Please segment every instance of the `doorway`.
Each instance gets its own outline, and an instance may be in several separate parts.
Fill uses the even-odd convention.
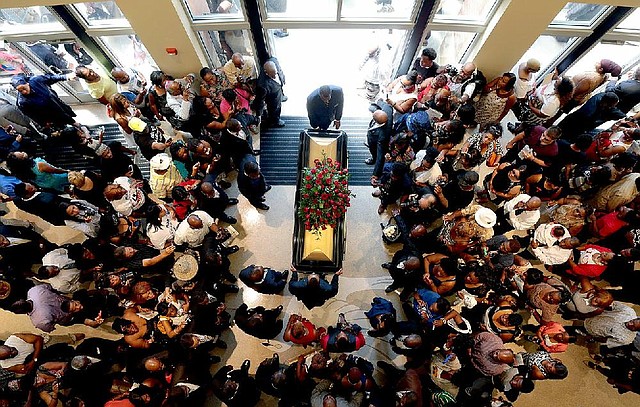
[[[283,116],[306,116],[306,98],[312,91],[325,84],[337,85],[343,88],[345,96],[344,116],[361,117],[369,116],[368,108],[369,102],[364,96],[364,83],[363,74],[360,68],[370,49],[380,47],[380,64],[387,83],[393,79],[393,74],[402,56],[408,31],[400,29],[289,29],[286,36],[282,36],[281,30],[268,30],[268,34],[273,56],[277,57],[286,77],[284,92],[288,99],[282,108]]]

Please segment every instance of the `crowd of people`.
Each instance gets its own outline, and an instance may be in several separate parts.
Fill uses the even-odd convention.
[[[283,307],[239,306],[232,317],[224,298],[238,292],[238,277],[247,289],[278,295],[286,289],[308,308],[321,307],[338,293],[342,269],[331,275],[276,270],[253,263],[235,274],[232,225],[239,221],[224,211],[239,201],[225,192],[231,185],[226,174],[236,172],[239,192],[258,210],[268,211],[265,195],[271,188],[260,171],[253,142],[260,129],[285,126],[280,115],[285,80],[276,58],[271,58],[258,70],[252,58],[234,53],[224,66],[177,78],[156,70],[147,78],[127,67],[114,68],[109,75],[96,67],[82,65],[66,75],[15,75],[11,82],[18,93],[16,104],[2,101],[0,198],[52,225],[70,227],[87,236],[83,242],[58,246],[48,241],[31,226],[0,225],[0,307],[24,315],[43,333],[14,332],[0,347],[0,399],[4,405],[126,406],[202,405],[211,393],[230,406],[255,406],[263,392],[279,399],[280,406],[463,406],[508,405],[522,393],[533,392],[537,380],[561,380],[570,373],[557,355],[576,343],[601,343],[589,366],[602,372],[621,392],[638,390],[639,317],[624,301],[636,303],[634,262],[640,259],[637,158],[640,129],[631,109],[640,101],[640,68],[628,79],[619,78],[622,69],[612,61],[600,60],[592,73],[557,78],[536,88],[534,75],[541,66],[535,58],[524,62],[514,71],[489,82],[472,62],[457,67],[437,65],[437,52],[427,47],[408,72],[382,87],[373,105],[367,140],[371,155],[373,195],[380,198],[379,215],[393,208],[381,239],[400,248],[383,267],[392,279],[383,296],[372,298],[366,317],[372,327],[367,330],[339,314],[335,325],[323,327],[296,313],[283,318]],[[212,366],[221,361],[214,350],[228,347],[222,338],[233,323],[250,336],[269,341],[281,335],[284,341],[317,351],[286,366],[277,353],[261,362],[252,375],[249,359],[240,366]],[[77,78],[86,82],[92,96],[107,107],[107,115],[118,124],[128,143],[105,141],[103,133],[92,134],[51,88],[54,83]],[[311,128],[340,128],[344,100],[342,88],[325,84],[306,99]],[[393,353],[407,357],[403,369],[380,360],[377,365],[353,353],[363,347],[367,338],[388,338]],[[79,172],[56,167],[45,160],[48,147],[63,144],[92,159],[92,167]],[[49,336],[56,326],[109,327],[123,337],[118,341],[72,334],[64,343]],[[508,126],[514,137],[503,145],[501,121],[512,109],[520,121]],[[150,177],[144,177],[134,158],[138,154],[150,162]],[[508,343],[528,342],[539,350],[514,352]],[[597,127],[612,119],[616,124],[602,131]],[[481,178],[480,166],[493,170]],[[604,92],[591,94],[605,84]]]
[[[533,58],[489,81],[471,61],[459,67],[438,66],[434,49],[425,48],[408,73],[389,83],[371,106],[372,117],[366,139],[371,155],[373,196],[380,198],[379,215],[391,211],[391,218],[383,229],[383,241],[403,244],[390,261],[381,265],[393,278],[385,293],[398,292],[406,320],[398,321],[399,313],[381,297],[373,299],[371,336],[393,335],[394,352],[407,355],[406,370],[378,361],[387,378],[402,378],[394,388],[397,405],[472,406],[508,404],[515,401],[520,393],[532,393],[538,380],[563,380],[570,373],[558,355],[577,343],[588,347],[591,358],[587,366],[602,372],[620,393],[640,390],[638,315],[628,303],[637,304],[635,262],[640,259],[636,236],[640,226],[638,193],[640,186],[638,110],[632,110],[640,101],[640,68],[631,71],[628,78],[621,78],[622,68],[612,60],[602,59],[589,71],[571,77],[555,76],[537,86],[535,75],[541,63]],[[519,121],[502,126],[501,122],[511,110]],[[536,350],[516,352],[510,342]],[[502,139],[507,130],[513,135],[506,143]],[[418,398],[411,403],[403,398],[408,394]]]

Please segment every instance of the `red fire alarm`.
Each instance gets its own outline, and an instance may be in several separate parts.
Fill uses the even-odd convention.
[[[166,48],[166,52],[169,56],[170,55],[174,56],[178,54],[178,52],[176,48]]]

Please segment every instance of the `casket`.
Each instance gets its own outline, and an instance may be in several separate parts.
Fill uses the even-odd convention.
[[[298,172],[296,187],[295,206],[295,218],[293,234],[293,247],[292,264],[301,272],[335,272],[341,268],[346,245],[346,223],[343,216],[337,223],[335,228],[328,227],[317,236],[313,233],[305,230],[303,221],[297,216],[300,199],[300,191],[302,180],[301,174],[304,167],[312,167],[315,159],[322,159],[324,154],[329,158],[339,161],[343,168],[347,168],[347,135],[344,131],[322,130],[305,130],[300,133],[300,151],[297,168]]]

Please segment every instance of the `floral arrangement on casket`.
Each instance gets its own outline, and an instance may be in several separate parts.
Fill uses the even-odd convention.
[[[302,168],[302,181],[300,187],[300,197],[297,216],[304,222],[305,230],[315,234],[318,240],[322,232],[328,227],[335,228],[338,222],[346,213],[347,209],[350,205],[350,198],[355,196],[348,187],[349,172],[347,168],[342,169],[340,162],[327,158],[323,151],[323,158],[314,160],[314,166]]]

